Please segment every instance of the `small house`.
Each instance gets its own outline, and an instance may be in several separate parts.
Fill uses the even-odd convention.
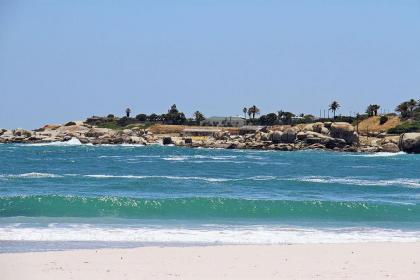
[[[201,125],[206,126],[212,126],[231,127],[240,127],[246,125],[246,119],[245,119],[241,117],[235,117],[231,116],[229,117],[214,117],[206,118],[203,122],[202,120]]]

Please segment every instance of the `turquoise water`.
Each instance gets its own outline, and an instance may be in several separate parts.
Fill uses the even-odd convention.
[[[47,145],[0,144],[1,163],[0,168],[0,251],[63,248],[71,246],[135,246],[139,244],[254,244],[383,241],[389,240],[402,241],[420,240],[420,156],[403,154],[354,154],[312,151],[292,152],[202,149],[156,146],[110,146],[64,145],[55,143]]]

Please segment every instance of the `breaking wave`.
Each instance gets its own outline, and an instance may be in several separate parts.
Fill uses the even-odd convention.
[[[141,218],[197,219],[208,218],[243,218],[289,219],[294,220],[298,219],[366,221],[417,221],[420,214],[420,205],[412,204],[379,203],[360,201],[306,201],[284,200],[254,200],[227,198],[207,197],[178,198],[166,199],[151,199],[120,197],[110,197],[106,196],[96,197],[62,196],[56,195],[34,195],[30,196],[20,196],[0,197],[0,217],[13,217],[17,216],[36,217],[100,217]]]

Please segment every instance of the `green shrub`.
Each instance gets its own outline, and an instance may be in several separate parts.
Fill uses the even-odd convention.
[[[411,132],[420,132],[420,121],[415,121],[411,122],[405,122],[395,127],[388,130],[388,133],[395,134],[399,134]]]
[[[381,125],[385,124],[388,120],[389,118],[386,116],[384,115],[380,117],[380,125]]]
[[[66,122],[65,126],[69,126],[76,125],[76,123],[72,121],[67,123]]]
[[[137,120],[133,118],[127,117],[124,117],[120,118],[117,122],[117,123],[119,126],[124,127],[130,124],[138,123],[137,122]]]

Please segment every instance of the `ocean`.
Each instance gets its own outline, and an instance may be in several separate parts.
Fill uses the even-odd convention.
[[[301,151],[291,152],[244,150],[196,149],[166,146],[106,145],[101,146],[81,145],[77,140],[69,143],[33,144],[0,144],[0,252],[11,252],[68,249],[75,248],[130,247],[151,245],[170,246],[245,244],[333,243],[379,241],[420,241],[420,155],[378,153],[374,154],[359,154],[319,151]]]

